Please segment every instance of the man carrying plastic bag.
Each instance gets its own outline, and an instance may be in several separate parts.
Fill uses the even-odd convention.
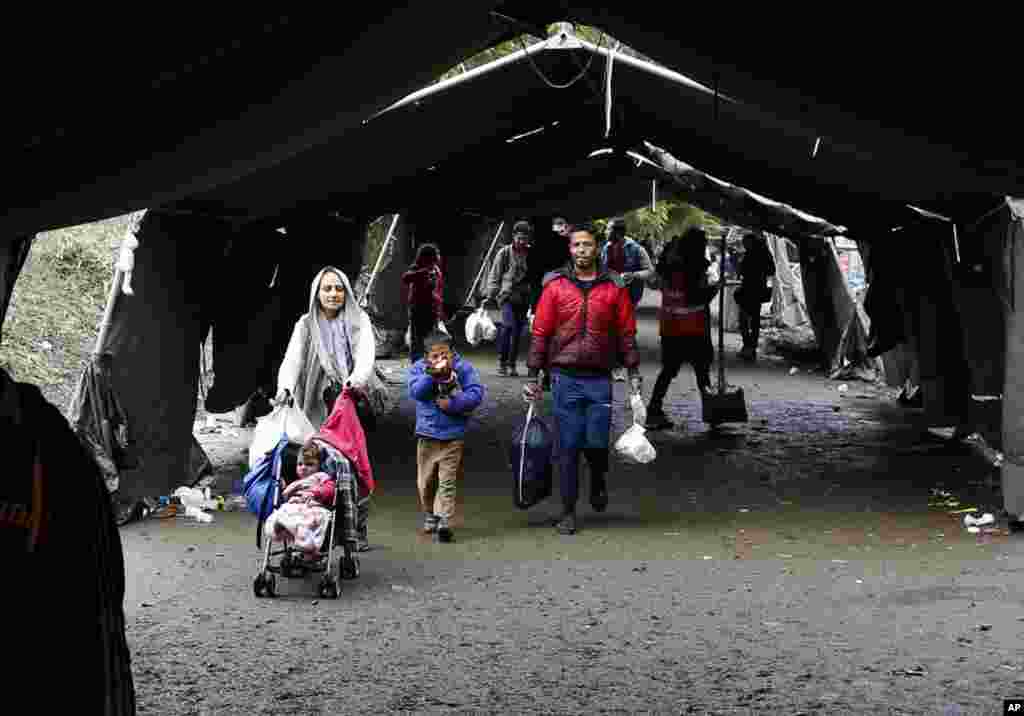
[[[596,235],[591,227],[580,226],[570,234],[571,264],[546,276],[534,320],[528,366],[531,381],[524,386],[524,398],[532,402],[540,399],[543,390],[537,379],[541,370],[551,372],[554,397],[556,430],[559,436],[560,486],[563,508],[556,527],[560,534],[571,535],[577,530],[578,471],[580,454],[586,454],[591,474],[590,502],[595,511],[604,512],[608,503],[606,477],[609,467],[612,396],[611,372],[618,364],[628,368],[633,395],[640,394],[642,385],[636,342],[636,321],[628,290],[620,276],[599,268]]]

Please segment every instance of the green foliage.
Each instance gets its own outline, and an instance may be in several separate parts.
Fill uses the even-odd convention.
[[[683,234],[691,226],[703,227],[713,232],[718,230],[720,219],[698,208],[675,199],[657,201],[654,207],[648,206],[639,208],[625,214],[627,235],[637,240],[649,242],[657,254],[664,245],[675,236]],[[593,221],[603,233],[607,224],[608,218]]]
[[[16,379],[39,385],[47,399],[62,408],[66,404],[80,373],[82,364],[93,347],[113,273],[113,266],[119,243],[130,222],[130,215],[40,234],[35,239],[28,258],[15,285],[0,344],[0,365]]]
[[[465,60],[442,75],[437,81],[445,80],[518,51],[522,51],[523,47],[536,43],[540,39],[531,35],[521,35],[496,46],[485,50]],[[610,48],[618,46],[618,52],[643,60],[653,61],[631,48],[620,43],[615,39],[598,28],[582,25],[576,25],[573,31],[576,36],[600,47]],[[559,30],[559,25],[555,23],[547,27],[548,37],[554,36]]]

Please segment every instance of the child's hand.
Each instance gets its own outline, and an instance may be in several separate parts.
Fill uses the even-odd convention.
[[[449,398],[440,398],[435,402],[441,410],[448,413],[450,407],[451,401]]]

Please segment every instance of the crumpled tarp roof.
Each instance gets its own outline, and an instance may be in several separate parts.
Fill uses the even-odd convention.
[[[717,77],[724,93],[742,99],[744,110],[712,124],[710,107],[680,104],[674,96],[625,111],[626,128],[648,129],[651,139],[694,166],[848,225],[855,223],[838,208],[858,206],[857,222],[874,213],[871,198],[908,202],[949,215],[975,216],[992,205],[992,196],[1024,195],[1024,164],[1012,98],[1017,26],[980,15],[976,29],[963,16],[929,17],[929,31],[921,32],[920,18],[854,14],[808,35],[805,9],[743,10],[749,34],[731,29],[727,39],[706,24],[670,31],[662,4],[646,0],[596,3],[519,0],[480,3],[456,0],[439,13],[435,3],[349,5],[339,12],[208,9],[199,24],[190,16],[161,16],[159,32],[147,31],[134,16],[95,8],[63,10],[58,24],[45,7],[21,9],[11,23],[18,28],[0,48],[5,66],[19,68],[10,78],[4,168],[17,180],[5,196],[0,238],[103,218],[202,194],[217,212],[215,189],[281,167],[281,163],[351,132],[362,120],[476,51],[547,22],[570,19],[598,26],[653,58],[710,86]],[[500,101],[468,112],[502,126],[522,106]],[[301,177],[306,188],[344,173],[359,175],[367,166],[346,159],[319,176]],[[671,139],[654,130],[660,121],[675,129],[683,105],[700,121]],[[533,95],[550,105],[566,104],[582,114],[580,97],[537,90]],[[775,127],[774,142],[760,142],[764,126]],[[373,159],[386,163],[403,155],[387,150]],[[268,194],[252,194],[246,206],[257,205]],[[25,62],[44,50],[50,62]],[[820,153],[809,157],[820,135]],[[981,112],[975,97],[987,98]]]
[[[412,205],[452,204],[493,216],[562,213],[578,218],[613,214],[651,201],[651,179],[664,179],[662,168],[625,161],[627,147],[641,149],[646,138],[689,150],[723,131],[720,141],[738,150],[742,138],[751,153],[760,144],[777,149],[785,135],[756,116],[740,130],[714,117],[714,91],[677,73],[571,36],[550,38],[452,79],[418,90],[332,142],[225,187],[191,197],[182,205],[222,209],[260,219],[302,209],[358,207],[359,211],[377,214],[402,211]],[[700,178],[701,189],[683,197],[708,209],[799,235],[831,235],[843,230],[824,220],[687,167],[689,179]],[[828,192],[783,172],[773,178],[775,191],[824,196]],[[606,139],[606,108],[601,81],[612,56],[613,119],[611,137]],[[564,84],[590,62],[588,73],[573,86],[556,90],[548,84]],[[665,181],[663,192],[679,195],[679,184]],[[848,188],[841,197],[847,214],[852,214]],[[722,99],[721,117],[731,113],[728,100]],[[619,156],[601,156],[613,144]],[[840,207],[834,196],[827,206]]]

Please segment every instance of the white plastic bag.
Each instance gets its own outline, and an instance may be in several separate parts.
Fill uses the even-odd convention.
[[[641,464],[651,463],[656,457],[656,450],[645,436],[646,429],[642,425],[634,423],[618,440],[615,445],[616,452],[626,461]]]
[[[287,435],[290,442],[302,445],[315,433],[315,429],[303,412],[294,405],[278,405],[271,413],[258,419],[249,452],[249,464],[250,468],[254,467],[260,458],[275,447],[283,434]]]
[[[466,320],[466,339],[472,346],[476,346],[483,342],[495,341],[497,333],[497,328],[491,318],[489,317],[485,308],[481,306]]]

